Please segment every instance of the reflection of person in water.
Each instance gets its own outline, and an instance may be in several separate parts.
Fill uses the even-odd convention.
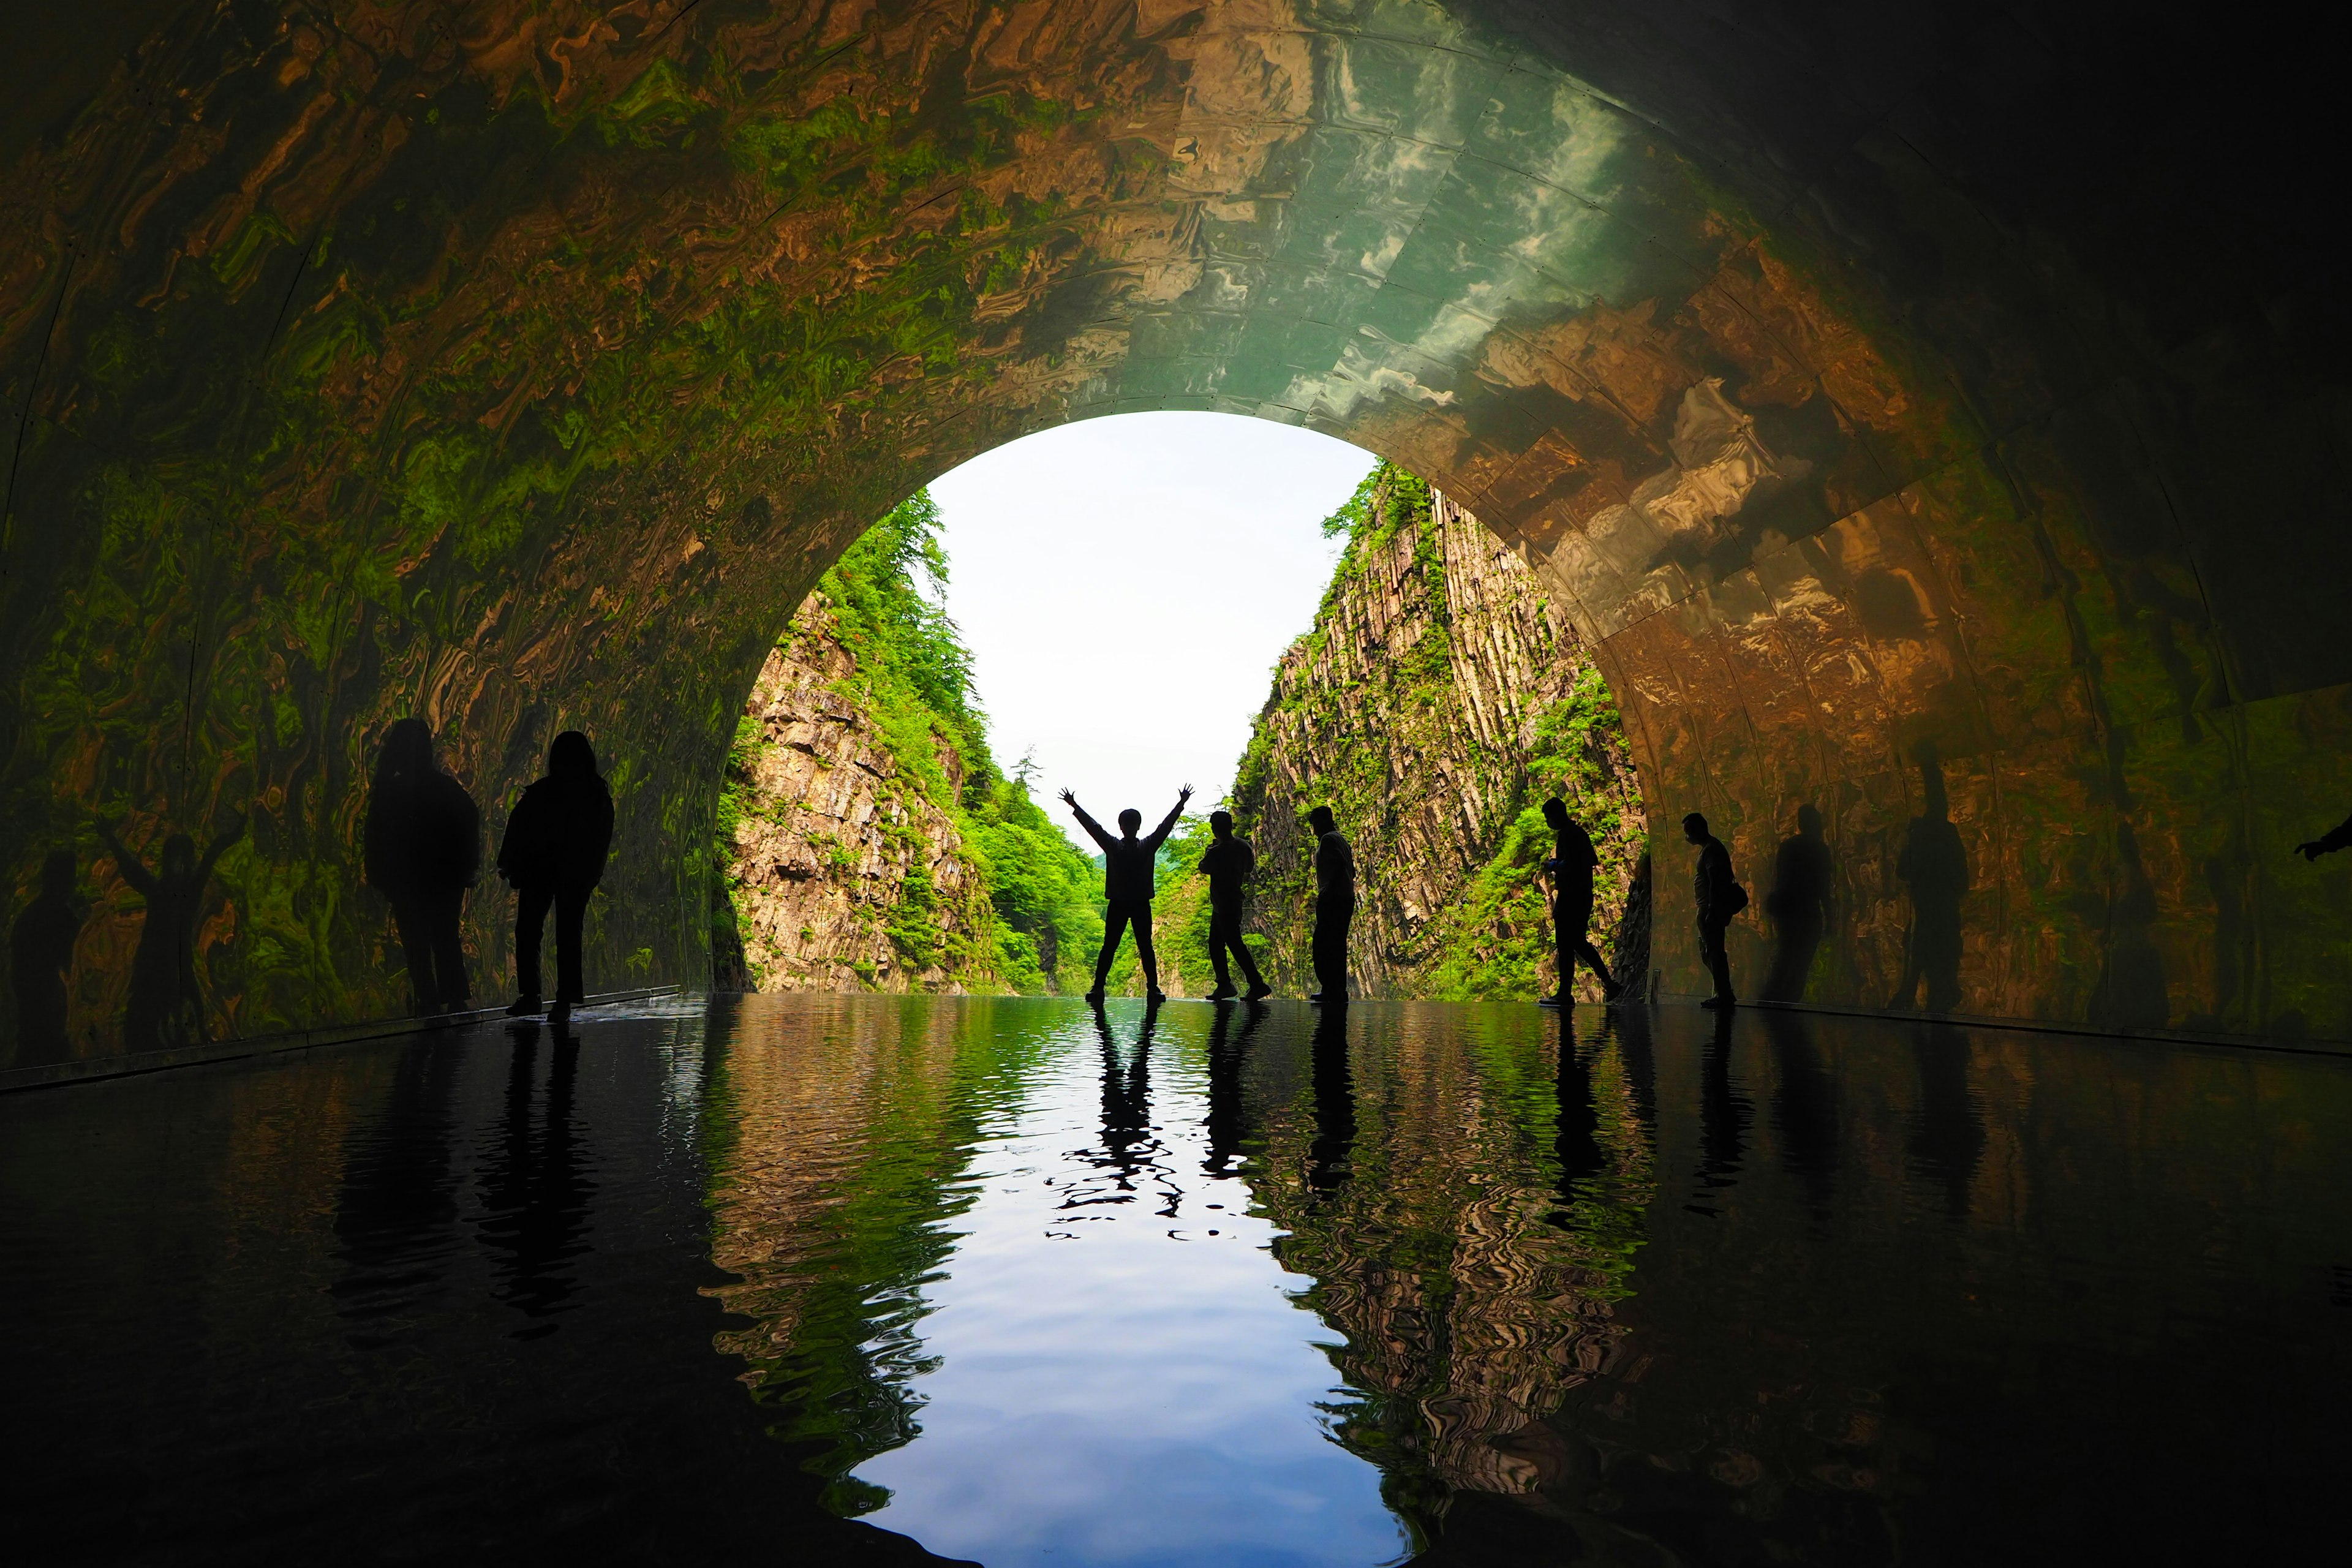
[[[2309,862],[2322,856],[2352,847],[2352,816],[2319,838],[2305,842],[2297,846],[2297,851]]]
[[[1544,802],[1541,812],[1554,837],[1554,855],[1543,863],[1554,884],[1551,909],[1554,928],[1557,984],[1554,995],[1538,999],[1541,1005],[1571,1006],[1573,964],[1580,956],[1599,978],[1605,1000],[1615,1001],[1620,988],[1587,934],[1594,899],[1594,878],[1599,858],[1587,833],[1572,819],[1563,800],[1554,795]]]
[[[68,1053],[68,977],[85,912],[78,896],[76,858],[70,849],[53,850],[44,861],[40,893],[20,912],[11,930],[12,977],[19,1013],[16,1067],[47,1066],[65,1060]]]
[[[1215,1177],[1238,1174],[1236,1168],[1245,1133],[1242,1088],[1242,1070],[1248,1058],[1251,1040],[1268,1015],[1264,1005],[1251,1005],[1238,1039],[1228,1039],[1234,1008],[1217,1008],[1208,1041],[1209,1062],[1208,1113],[1204,1123],[1208,1135],[1208,1152],[1202,1169]]]
[[[587,737],[578,731],[559,733],[550,750],[548,774],[527,787],[509,816],[497,863],[501,876],[517,889],[516,960],[520,995],[508,1010],[513,1017],[535,1014],[541,1006],[541,950],[545,919],[551,905],[556,913],[557,994],[548,1020],[560,1025],[584,998],[581,950],[585,909],[605,867],[614,829],[614,805]]]
[[[425,1014],[462,1010],[472,999],[459,933],[465,894],[478,878],[480,815],[469,793],[436,763],[432,731],[419,719],[395,721],[385,736],[371,791],[363,833],[365,879],[390,901],[406,958],[415,1012]]]
[[[1910,820],[1907,837],[1897,861],[1896,875],[1909,886],[1913,907],[1913,920],[1904,973],[1888,1005],[1906,1011],[1914,1005],[1922,978],[1926,986],[1925,1011],[1948,1013],[1960,1000],[1958,975],[1962,951],[1961,906],[1970,879],[1966,852],[1949,813],[1947,788],[1935,744],[1922,742],[1916,753],[1923,784],[1923,813]]]
[[[1783,841],[1777,854],[1773,884],[1766,899],[1766,910],[1774,921],[1777,945],[1773,965],[1761,994],[1766,1000],[1794,1002],[1803,999],[1814,955],[1825,929],[1832,883],[1831,855],[1822,836],[1824,818],[1817,806],[1806,804],[1798,810],[1798,833]]]
[[[118,838],[111,825],[100,819],[96,826],[124,881],[145,899],[146,909],[141,941],[133,961],[123,1036],[124,1050],[136,1053],[208,1040],[202,996],[195,973],[193,949],[203,894],[220,856],[242,835],[243,825],[219,836],[199,859],[193,838],[183,833],[171,834],[163,845],[160,868],[152,873]]]
[[[1318,1016],[1311,1047],[1315,1128],[1308,1152],[1307,1186],[1318,1196],[1328,1197],[1344,1186],[1352,1173],[1351,1156],[1357,1131],[1353,1080],[1347,1037],[1347,1011],[1334,1005]]]

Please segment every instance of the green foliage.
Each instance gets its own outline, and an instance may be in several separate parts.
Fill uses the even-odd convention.
[[[849,548],[819,584],[831,613],[828,632],[851,656],[856,668],[837,689],[869,719],[898,766],[888,789],[944,814],[960,831],[968,885],[985,891],[960,910],[920,867],[904,877],[882,928],[908,963],[919,969],[938,965],[968,988],[1039,993],[1083,989],[1102,928],[1098,875],[1030,796],[1025,777],[1008,778],[995,762],[972,686],[971,656],[941,601],[949,570],[936,503],[925,490],[893,510]],[[723,854],[745,809],[758,724],[747,719],[740,729],[717,825]],[[831,843],[824,858],[837,871],[852,862],[845,847]]]

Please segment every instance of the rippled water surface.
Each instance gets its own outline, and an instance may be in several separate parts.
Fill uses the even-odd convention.
[[[566,1038],[487,1029],[0,1098],[0,1356],[5,1356],[10,1519],[60,1562],[538,1560],[1177,1564],[2282,1562],[2337,1529],[2352,1405],[2352,1062],[1828,1017],[1373,1005],[1326,1018],[1308,1011],[1001,1000],[752,997],[590,1016]]]

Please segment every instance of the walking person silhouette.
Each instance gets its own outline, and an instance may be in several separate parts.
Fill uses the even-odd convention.
[[[1700,848],[1694,884],[1703,956],[1714,980],[1715,993],[1701,1005],[1711,1009],[1731,1009],[1737,1003],[1730,980],[1725,937],[1730,921],[1748,903],[1748,894],[1736,879],[1727,849],[1709,830],[1706,816],[1693,812],[1683,819],[1687,841]]]
[[[465,896],[479,877],[480,813],[469,793],[436,763],[432,730],[421,720],[407,717],[394,723],[385,735],[369,799],[363,832],[365,880],[388,900],[404,952],[415,1011],[422,1015],[462,1011],[471,1004],[471,991],[462,947],[460,924]]]
[[[1318,988],[1307,1000],[1344,1006],[1348,1004],[1347,950],[1349,933],[1356,906],[1356,865],[1350,842],[1337,830],[1335,817],[1328,806],[1315,806],[1307,818],[1318,837],[1314,859],[1317,884],[1311,952]]]
[[[1237,995],[1228,970],[1228,952],[1250,983],[1246,1000],[1257,1001],[1270,994],[1273,988],[1265,982],[1242,935],[1247,882],[1255,868],[1255,853],[1249,841],[1235,835],[1231,812],[1220,809],[1209,816],[1214,839],[1199,862],[1199,869],[1208,877],[1210,903],[1209,952],[1217,984],[1208,998],[1213,1001],[1230,1000]]]
[[[1103,852],[1105,859],[1106,926],[1093,984],[1086,998],[1097,1003],[1104,998],[1107,978],[1123,933],[1131,926],[1146,981],[1148,999],[1155,1003],[1165,999],[1159,984],[1151,931],[1151,900],[1154,890],[1156,853],[1181,816],[1193,790],[1186,784],[1169,814],[1150,836],[1138,838],[1142,815],[1131,806],[1118,814],[1122,836],[1114,839],[1078,803],[1072,790],[1066,788],[1060,795]]]
[[[550,748],[547,774],[526,788],[510,814],[497,861],[500,875],[517,889],[516,954],[519,996],[508,1009],[509,1016],[524,1017],[541,1011],[541,950],[545,918],[551,904],[556,913],[557,992],[548,1022],[562,1025],[584,997],[581,951],[584,910],[607,863],[614,820],[612,798],[587,737],[578,731],[559,733]]]
[[[1615,1002],[1621,990],[1587,933],[1594,899],[1594,876],[1599,858],[1588,835],[1571,817],[1563,800],[1555,795],[1543,802],[1542,815],[1554,834],[1555,853],[1542,867],[1553,879],[1552,915],[1554,925],[1557,980],[1556,994],[1538,999],[1539,1005],[1566,1007],[1573,1005],[1571,984],[1574,960],[1580,956],[1600,979],[1605,1001]]]

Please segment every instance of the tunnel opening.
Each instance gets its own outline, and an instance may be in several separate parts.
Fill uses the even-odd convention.
[[[707,974],[709,804],[740,704],[788,610],[872,518],[963,458],[1034,428],[1126,408],[1218,408],[1326,429],[1426,477],[1516,546],[1579,627],[1622,706],[1653,814],[1706,809],[1746,868],[1766,865],[1809,806],[1843,868],[1832,1001],[2044,1022],[2295,1040],[2352,1037],[2343,970],[2346,884],[2293,858],[2335,816],[2352,673],[2325,601],[2351,531],[2297,521],[2329,494],[2336,310],[2294,265],[2293,202],[2237,214],[2201,295],[2124,245],[2213,153],[2114,138],[2153,87],[2215,68],[2176,30],[2142,31],[2130,69],[2074,21],[1954,15],[1895,39],[1847,16],[1763,54],[1627,47],[1665,23],[1585,28],[1515,5],[1371,1],[1340,13],[1189,4],[1132,25],[1090,5],[1044,16],[930,5],[852,29],[793,5],[588,24],[555,46],[518,11],[389,30],[340,13],[155,5],[137,47],[102,55],[42,31],[17,68],[45,78],[4,131],[16,202],[0,240],[0,405],[9,409],[0,839],[30,979],[10,982],[11,1063],[99,1057],[159,1038],[260,1037],[392,1015],[402,999],[362,863],[366,778],[389,725],[423,719],[480,800],[509,800],[567,725],[612,738],[618,815],[613,874],[588,921],[596,966],[650,984]],[[1967,860],[1948,983],[1911,976],[1915,867],[1956,864]],[[1669,992],[1698,988],[1688,895],[1661,877],[1655,963]],[[2049,200],[2060,163],[2100,201]]]

